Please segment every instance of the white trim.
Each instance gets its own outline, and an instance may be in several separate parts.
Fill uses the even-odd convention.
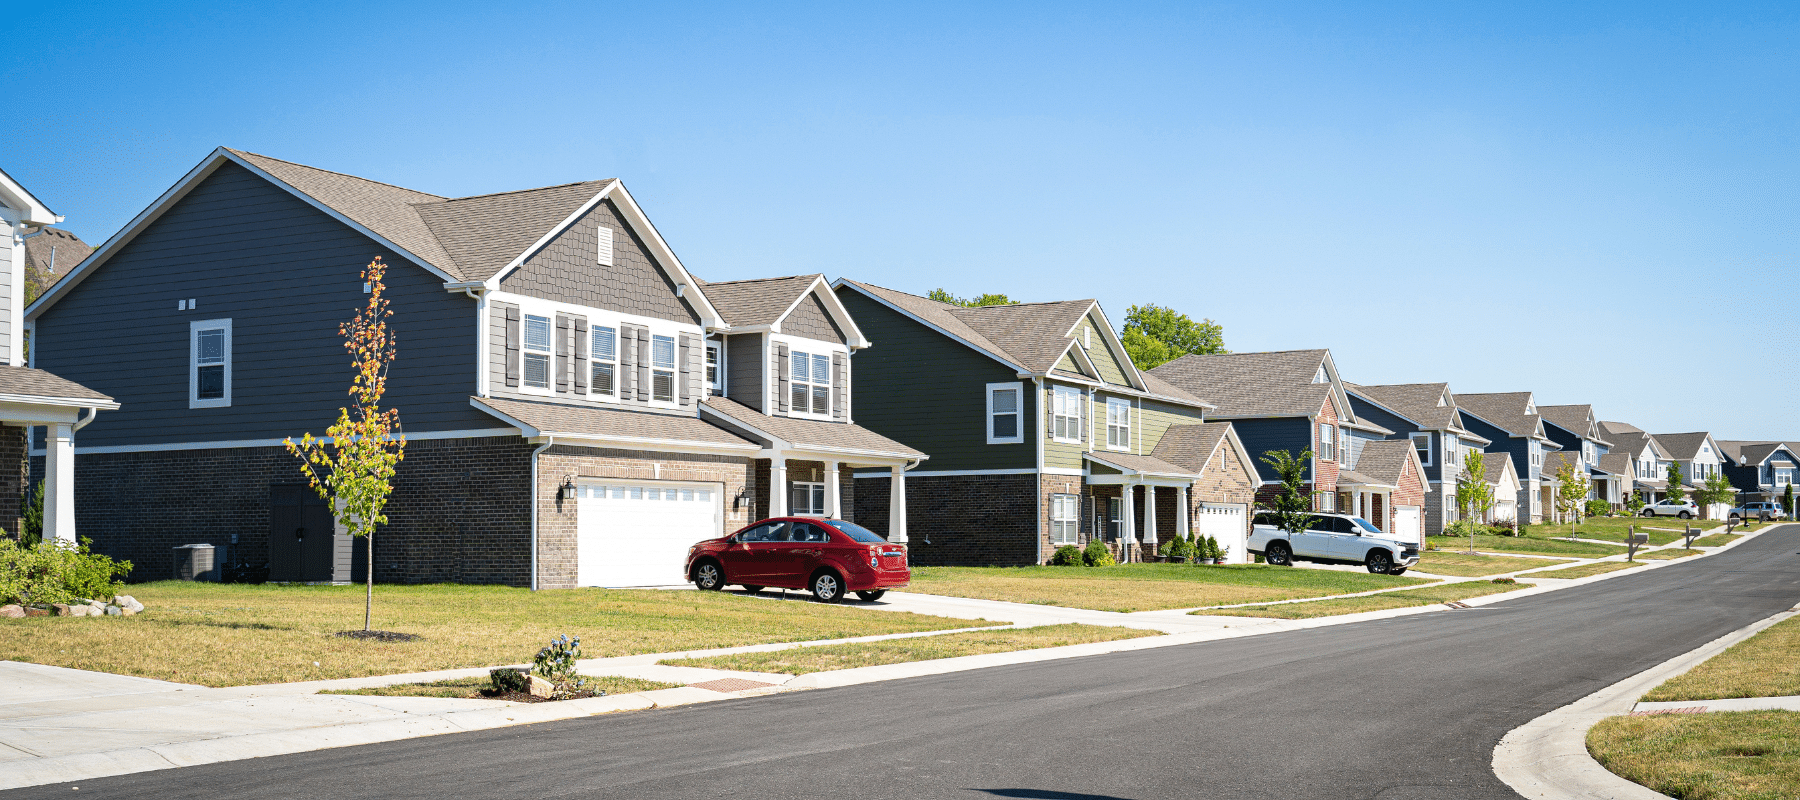
[[[777,333],[781,333],[781,322],[787,318],[809,294],[819,296],[827,311],[846,334],[847,344],[850,349],[863,349],[872,345],[863,334],[822,275],[814,277],[814,282],[798,295],[782,313],[777,316],[773,322],[765,326],[751,326],[751,329],[766,329]]]
[[[1088,474],[1086,470],[1081,468],[1043,467],[1038,472],[1051,475],[1078,476],[1085,476]]]
[[[843,355],[848,365],[851,354],[849,348],[843,344],[771,332],[767,334],[770,345],[787,344],[789,352],[789,395],[786,399],[789,405],[789,411],[784,413],[778,411],[769,416],[780,416],[817,421],[834,422],[831,411],[836,402],[830,378],[831,356],[835,354]],[[810,356],[825,355],[827,360],[827,381],[823,384],[827,389],[827,410],[823,415],[808,411],[796,412],[792,405],[793,363],[795,353],[805,353]],[[809,380],[807,386],[820,386],[818,382]],[[775,380],[778,386],[779,376],[770,376]],[[773,355],[772,351],[765,351],[765,355]],[[779,408],[778,404],[769,407]]]
[[[1433,460],[1421,460],[1421,466],[1431,466],[1435,461],[1435,456],[1438,449],[1432,431],[1424,430],[1419,431],[1415,431],[1409,434],[1409,439],[1415,451],[1415,458],[1417,451],[1417,442],[1415,437],[1424,436],[1426,441],[1426,449],[1427,453],[1433,456]]]
[[[1006,469],[944,470],[933,471],[917,470],[908,470],[907,475],[915,477],[947,477],[1001,475],[1025,475],[1036,474],[1038,470],[1031,468],[1008,468]],[[853,472],[855,477],[889,477],[889,470],[862,470]],[[1081,470],[1074,470],[1069,474],[1082,474]]]
[[[44,396],[34,395],[0,394],[0,404],[43,405],[76,408],[96,408],[110,410],[116,410],[122,406],[115,401],[86,398]]]
[[[1024,395],[1024,382],[998,382],[985,384],[984,393],[985,402],[984,431],[986,444],[1010,444],[1023,442]],[[1008,437],[996,437],[994,426],[996,414],[993,401],[996,391],[1014,391],[1015,409],[1012,413],[1015,420],[1015,435]]]
[[[1131,443],[1134,425],[1131,417],[1132,399],[1128,397],[1124,398],[1106,398],[1102,405],[1106,410],[1106,420],[1105,425],[1107,436],[1107,440],[1104,451],[1128,452],[1132,450]],[[1112,404],[1116,401],[1122,403],[1126,407],[1125,420],[1125,430],[1127,442],[1125,446],[1114,446],[1113,441],[1112,430],[1115,426],[1113,425]]]
[[[1048,416],[1050,421],[1049,439],[1054,442],[1080,444],[1083,440],[1077,429],[1075,438],[1056,436],[1055,427],[1058,418],[1069,419],[1069,415],[1058,412],[1059,396],[1062,392],[1073,393],[1075,397],[1075,414],[1073,418],[1077,428],[1085,423],[1084,403],[1086,395],[1078,386],[1059,386],[1051,383],[1048,387],[1050,412]]]
[[[269,447],[283,447],[284,439],[247,439],[243,440],[229,440],[136,445],[76,447],[77,454],[102,454]],[[520,431],[514,428],[490,428],[403,434],[408,441],[520,435]],[[42,448],[36,448],[30,454],[34,456],[44,455]],[[315,437],[318,441],[330,442],[332,437]]]
[[[188,341],[189,405],[189,409],[230,407],[232,403],[233,353],[233,342],[232,319],[219,319],[190,321],[190,336]],[[200,399],[198,376],[201,365],[198,361],[198,336],[201,332],[222,329],[224,333],[222,370],[223,394],[222,398]]]

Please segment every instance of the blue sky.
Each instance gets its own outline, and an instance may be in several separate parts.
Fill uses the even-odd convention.
[[[1400,4],[1092,5],[312,4],[244,4],[167,7],[31,4],[10,10],[0,77],[24,111],[0,138],[0,165],[47,201],[89,242],[102,241],[219,144],[447,195],[468,195],[603,177],[622,177],[691,270],[711,280],[822,272],[912,291],[1003,292],[1024,301],[1097,297],[1119,325],[1129,305],[1154,302],[1221,323],[1233,351],[1331,347],[1345,378],[1362,383],[1449,381],[1456,392],[1533,390],[1542,404],[1594,403],[1602,416],[1661,431],[1711,430],[1723,438],[1800,438],[1794,315],[1800,270],[1800,7],[1793,4]]]

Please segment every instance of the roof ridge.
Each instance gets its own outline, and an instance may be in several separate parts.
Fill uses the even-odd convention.
[[[966,308],[934,300],[925,296],[869,282],[846,278],[841,279],[855,285],[901,294],[938,305],[946,309]]]
[[[961,306],[947,303],[951,308],[972,311],[991,309],[1012,308],[1027,306],[1068,304],[1075,303],[1098,303],[1094,298],[1083,299],[1048,301],[1020,302],[979,306]]]
[[[452,203],[460,201],[497,197],[507,195],[541,191],[593,183],[606,183],[616,181],[616,177],[603,179],[576,181],[530,188],[504,191],[458,197],[446,198],[439,203]],[[409,203],[409,205],[425,205],[417,203]]]
[[[1239,352],[1208,354],[1184,354],[1182,358],[1195,357],[1222,357],[1245,356],[1276,355],[1294,353],[1319,352],[1327,352],[1330,348],[1299,348],[1287,350]]]
[[[419,190],[401,186],[356,175],[334,171],[254,152],[225,147],[228,152],[240,155],[248,155],[320,172],[348,178],[432,197],[437,197],[441,200],[452,199]]]
[[[706,285],[710,287],[749,283],[823,277],[823,273],[813,273],[763,278],[743,279],[728,281],[710,281]]]

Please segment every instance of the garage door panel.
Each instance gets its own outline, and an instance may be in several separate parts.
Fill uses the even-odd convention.
[[[684,583],[683,563],[689,545],[721,535],[721,494],[717,486],[636,482],[629,484],[603,484],[577,488],[578,585],[614,587],[672,585]]]
[[[1422,514],[1420,508],[1415,506],[1395,506],[1394,512],[1393,530],[1389,533],[1402,540],[1423,544]]]
[[[1244,563],[1247,557],[1246,543],[1248,530],[1247,519],[1247,510],[1243,505],[1203,504],[1196,516],[1196,534],[1200,536],[1210,536],[1222,546],[1230,548],[1226,558],[1226,563]]]

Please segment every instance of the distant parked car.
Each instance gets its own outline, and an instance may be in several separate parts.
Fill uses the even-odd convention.
[[[728,536],[702,541],[689,548],[685,572],[700,590],[717,590],[734,583],[753,593],[767,587],[806,589],[820,602],[837,603],[852,590],[864,601],[873,602],[890,590],[910,583],[906,546],[889,542],[865,528],[844,520],[807,518],[774,518],[757,522]]]
[[[1699,507],[1691,501],[1685,500],[1664,499],[1654,504],[1647,505],[1640,511],[1640,515],[1645,517],[1670,516],[1686,519],[1697,517],[1700,513]]]
[[[1786,519],[1787,515],[1783,505],[1778,502],[1752,502],[1732,509],[1729,513],[1730,517],[1736,519],[1762,519],[1766,514],[1769,519]]]
[[[1290,534],[1276,526],[1273,515],[1264,513],[1254,517],[1247,549],[1272,565],[1287,566],[1298,560],[1326,563],[1362,564],[1372,573],[1399,575],[1420,561],[1417,543],[1404,541],[1382,531],[1367,520],[1355,516],[1323,513],[1310,514],[1312,521],[1308,529],[1298,534]]]

